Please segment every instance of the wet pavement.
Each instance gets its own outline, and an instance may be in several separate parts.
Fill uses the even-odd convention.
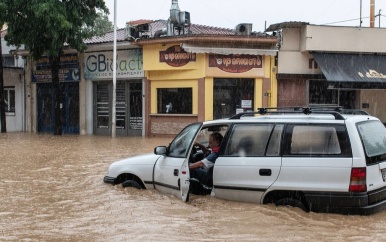
[[[116,160],[129,156],[153,151],[156,145],[167,145],[171,138],[148,138],[134,137],[117,138],[94,136],[55,136],[48,134],[8,133],[0,135],[0,241],[311,241],[386,241],[386,211],[370,216],[350,216],[331,214],[306,213],[296,208],[226,201],[209,196],[192,196],[189,202],[185,203],[173,196],[165,195],[153,190],[139,190],[104,184],[103,180],[109,164]]]

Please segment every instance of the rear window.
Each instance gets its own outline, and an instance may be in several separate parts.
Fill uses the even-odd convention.
[[[386,149],[386,128],[381,122],[377,121],[370,121],[357,124],[358,131],[361,137],[366,154],[369,159],[370,157],[370,163],[372,163],[385,159]]]
[[[351,150],[346,130],[344,126],[338,125],[321,125],[299,124],[296,125],[288,125],[286,130],[284,155],[293,156],[346,156],[344,157],[351,156]]]

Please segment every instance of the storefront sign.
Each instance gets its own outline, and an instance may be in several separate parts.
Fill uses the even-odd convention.
[[[254,68],[262,68],[262,56],[256,55],[226,55],[214,54],[210,54],[209,57],[209,67],[216,67],[223,71],[231,73],[241,73],[246,72]]]
[[[159,55],[160,62],[163,62],[171,66],[175,67],[179,67],[183,66],[192,61],[196,61],[196,54],[194,53],[189,53],[184,50],[178,45],[170,47],[164,51],[159,51],[160,57]]]
[[[79,81],[80,79],[80,72],[79,68],[62,68],[64,69],[59,69],[59,81],[63,82],[64,81]],[[51,70],[37,70],[32,72],[32,82],[40,82],[38,83],[47,82],[52,82],[52,77]]]
[[[107,52],[85,53],[85,79],[90,80],[109,79],[113,78],[113,52]],[[116,71],[117,78],[140,78],[144,77],[144,74],[142,66],[142,49],[133,49],[127,50],[117,51],[116,67]]]
[[[68,67],[70,65],[79,67],[78,56],[77,54],[65,54],[67,55],[62,55],[60,58],[60,66],[66,66]],[[45,69],[49,68],[50,65],[48,56],[43,56],[43,57],[36,61],[36,65],[37,69]]]
[[[143,124],[143,118],[141,117],[130,117],[130,129],[135,130],[141,130],[143,127],[142,122]]]
[[[241,100],[241,107],[244,108],[252,108],[252,100]]]

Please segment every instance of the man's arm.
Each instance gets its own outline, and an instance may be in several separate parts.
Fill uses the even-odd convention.
[[[191,169],[195,169],[200,168],[204,166],[204,163],[202,161],[198,161],[198,162],[193,163],[189,165],[190,170]]]

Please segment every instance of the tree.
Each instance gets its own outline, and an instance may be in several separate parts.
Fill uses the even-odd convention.
[[[98,16],[95,20],[95,25],[93,26],[89,26],[85,27],[85,31],[90,31],[90,34],[93,36],[101,36],[107,33],[108,32],[113,31],[114,27],[112,22],[108,19],[108,15],[102,12],[100,12],[99,11]]]
[[[2,45],[1,36],[0,38],[0,118],[1,124],[0,122],[1,129],[1,133],[5,133],[6,131],[6,120],[5,111],[4,92],[4,77],[3,72],[4,74],[3,66],[2,49]],[[6,9],[6,5],[4,1],[0,0],[0,13],[5,13]],[[6,20],[5,18],[5,14],[1,14],[0,17],[0,28],[1,30]]]
[[[54,117],[55,127],[54,135],[62,135],[61,111],[60,107],[61,95],[59,76],[60,58],[63,53],[63,49],[69,47],[82,52],[86,47],[83,40],[92,37],[93,32],[87,31],[87,28],[95,28],[95,21],[98,17],[98,13],[103,12],[107,15],[109,12],[105,4],[104,0],[79,0],[75,1],[61,0],[0,0],[7,2],[7,12],[8,32],[6,38],[9,44],[19,46],[24,44],[26,49],[29,50],[31,57],[36,60],[40,58],[44,55],[48,55],[49,59],[52,76],[53,94],[53,99],[55,103],[55,113]]]

